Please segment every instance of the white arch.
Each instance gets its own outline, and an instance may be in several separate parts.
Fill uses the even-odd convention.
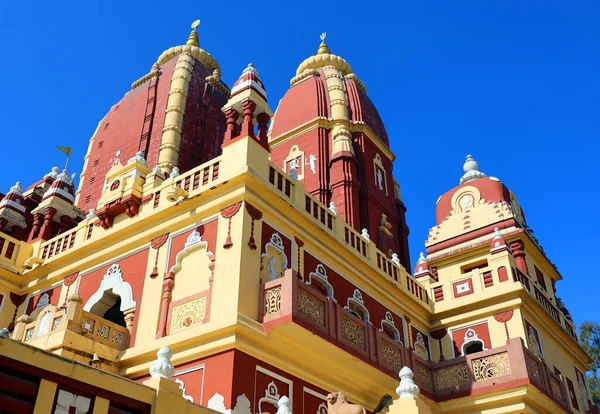
[[[477,342],[481,343],[482,349],[483,350],[487,350],[483,341],[479,338],[477,333],[471,328],[469,328],[466,332],[464,338],[464,342],[461,348],[462,354],[464,357],[465,353],[466,346],[470,344],[470,343]]]
[[[328,281],[328,277],[325,268],[320,262],[316,267],[315,271],[310,273],[308,278],[307,285],[311,285],[314,278],[320,285],[324,287],[327,292],[328,297],[334,298],[334,291],[332,285]]]
[[[401,339],[399,331],[396,327],[395,324],[393,317],[390,311],[386,311],[385,317],[386,318],[381,321],[381,325],[380,332],[382,332],[387,329],[388,330],[392,332],[393,332],[395,341],[401,343]]]
[[[370,322],[370,317],[368,309],[364,305],[363,298],[361,293],[358,289],[354,289],[353,296],[347,299],[347,305],[343,308],[349,311],[352,310],[352,306],[359,309],[363,312],[363,322]]]
[[[170,272],[176,274],[180,272],[182,263],[182,260],[193,252],[204,247],[206,255],[211,256],[214,254],[208,250],[208,242],[202,240],[201,234],[195,229],[188,237],[185,244],[183,249],[177,253],[176,258],[175,264],[171,267]]]
[[[136,307],[136,303],[133,298],[133,294],[131,285],[123,280],[122,272],[119,264],[115,263],[109,267],[98,289],[90,298],[85,305],[83,309],[89,312],[94,305],[100,301],[105,293],[111,291],[114,295],[118,295],[121,299],[120,311],[123,311],[131,309]]]

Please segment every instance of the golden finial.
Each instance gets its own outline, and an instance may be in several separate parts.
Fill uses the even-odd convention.
[[[326,34],[327,36],[326,32],[324,32],[320,35],[321,43],[318,49],[317,54],[329,54],[331,53],[328,47],[325,42]]]
[[[199,39],[198,34],[196,30],[200,23],[200,19],[194,21],[191,25],[192,31],[190,34],[186,43],[186,45],[189,45],[199,47]]]

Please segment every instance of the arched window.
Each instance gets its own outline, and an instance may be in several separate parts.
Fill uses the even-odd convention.
[[[397,342],[401,343],[401,340],[399,331],[395,325],[394,319],[390,311],[386,311],[385,317],[381,322],[381,327],[380,331],[391,339]],[[402,325],[402,319],[401,322]]]
[[[334,293],[332,285],[329,283],[325,268],[320,262],[316,267],[315,271],[310,273],[306,284],[314,286],[324,295],[328,297],[333,298]]]
[[[464,348],[464,355],[467,355],[483,351],[483,343],[479,341],[475,341],[467,344]]]
[[[125,317],[124,313],[120,309],[121,303],[121,299],[118,295],[113,305],[104,313],[103,318],[114,323],[126,328]]]
[[[369,322],[369,313],[363,302],[363,298],[361,292],[357,289],[355,289],[352,297],[348,298],[347,305],[345,309],[358,318],[365,322]]]

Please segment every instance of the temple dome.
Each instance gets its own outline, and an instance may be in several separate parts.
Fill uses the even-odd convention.
[[[329,120],[335,117],[331,112],[331,107],[335,100],[331,98],[333,90],[327,80],[328,76],[337,76],[342,79],[346,95],[343,104],[348,108],[346,118],[350,123],[351,131],[361,130],[365,125],[385,146],[389,147],[388,136],[382,120],[376,108],[367,95],[367,88],[353,71],[349,63],[341,57],[331,53],[324,41],[324,35],[323,40],[316,54],[304,60],[298,67],[295,76],[290,80],[291,85],[279,104],[270,128],[270,136],[272,141],[316,119]],[[338,74],[324,73],[333,68]]]
[[[110,168],[117,162],[125,162],[140,152],[151,168],[159,164],[163,171],[169,173],[175,166],[182,173],[219,155],[225,128],[225,118],[221,110],[229,97],[230,90],[221,79],[221,70],[217,60],[201,47],[196,29],[198,23],[194,22],[186,43],[166,49],[152,65],[149,72],[133,83],[130,90],[114,105],[100,122],[91,140],[77,193],[77,206],[87,211],[98,208],[97,204],[106,185],[105,177]]]

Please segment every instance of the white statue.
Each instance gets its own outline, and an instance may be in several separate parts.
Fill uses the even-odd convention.
[[[380,190],[383,190],[383,175],[380,169],[377,169],[377,176],[378,186]]]
[[[317,159],[316,156],[315,156],[311,154],[309,157],[309,162],[310,168],[313,173],[316,173],[316,166],[315,164]]]
[[[270,272],[270,280],[274,280],[277,278],[276,261],[275,257],[272,256],[268,258],[266,269]]]

